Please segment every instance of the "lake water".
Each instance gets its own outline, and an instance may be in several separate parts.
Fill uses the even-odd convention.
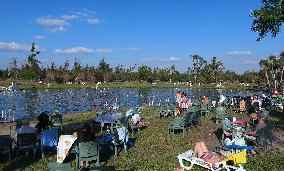
[[[93,105],[94,99],[101,108],[106,100],[111,104],[117,102],[120,107],[137,107],[143,104],[152,105],[157,105],[166,103],[166,101],[173,102],[175,101],[174,97],[176,92],[179,90],[185,92],[191,97],[199,98],[204,95],[212,98],[216,98],[221,94],[227,95],[228,94],[249,94],[249,92],[232,91],[228,90],[206,89],[178,89],[170,88],[158,89],[154,88],[150,89],[132,88],[119,88],[115,89],[92,89],[52,90],[42,90],[11,92],[0,92],[0,112],[3,111],[0,115],[0,119],[5,117],[5,113],[10,113],[8,120],[19,119],[25,117],[33,118],[40,114],[41,112],[46,111],[50,113],[56,108],[61,112],[65,114],[76,112],[80,112],[93,110]]]

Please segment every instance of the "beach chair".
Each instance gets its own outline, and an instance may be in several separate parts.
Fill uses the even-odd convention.
[[[194,119],[194,114],[190,113],[186,113],[185,115],[184,113],[185,124],[186,128],[187,128],[193,125]]]
[[[230,125],[230,120],[226,119],[223,119],[222,122],[222,134],[221,139],[221,143],[224,147],[224,142],[226,137],[225,132],[226,130],[226,132],[230,132],[234,127],[231,123]]]
[[[161,106],[158,108],[157,107],[156,113],[156,117],[160,118],[164,116],[165,115],[166,107],[163,105]]]
[[[178,158],[180,166],[185,170],[191,170],[193,166],[193,165],[197,165],[206,169],[213,171],[225,170],[229,171],[233,170],[238,171],[245,171],[245,170],[242,165],[234,166],[230,165],[229,166],[225,160],[217,163],[216,163],[214,167],[211,163],[207,162],[202,159],[197,157],[193,157],[192,154],[193,154],[193,150],[188,150],[190,151],[187,151],[178,155]],[[190,163],[190,164],[191,165],[187,166],[184,161],[186,161]]]
[[[43,159],[44,157],[44,151],[47,149],[56,149],[56,148],[58,144],[59,137],[58,130],[57,128],[53,128],[49,130],[42,131],[40,135],[40,141],[41,153]]]
[[[216,109],[216,124],[218,124],[218,122],[224,120],[227,116],[226,112],[226,108],[224,107],[218,106]]]
[[[261,114],[266,121],[268,121],[269,113],[269,111],[265,110],[261,113]]]
[[[191,114],[192,120],[192,124],[199,125],[200,125],[201,112],[200,111],[196,111],[194,112],[188,112]]]
[[[134,124],[132,121],[131,123],[130,121],[129,126],[131,130],[131,134],[134,135],[135,134],[135,130],[137,130],[137,132],[140,132],[140,125],[138,124]]]
[[[77,165],[77,169],[79,169],[81,161],[92,161],[96,160],[96,165],[99,165],[99,147],[98,143],[93,141],[88,141],[90,142],[85,142],[79,143],[78,147],[78,151],[76,157]]]
[[[57,127],[58,128],[59,134],[61,134],[62,128],[62,115],[59,113],[55,113],[51,115],[51,127],[54,127],[52,128]]]
[[[115,154],[117,157],[118,153],[118,146],[119,148],[122,144],[123,145],[124,151],[127,152],[127,146],[129,135],[128,129],[126,127],[122,127],[117,129],[118,135],[118,137],[113,140],[113,143],[115,147]]]
[[[72,170],[71,163],[65,163],[51,162],[52,163],[48,163],[48,170],[51,171],[70,171]]]
[[[201,116],[206,116],[209,112],[207,105],[202,104],[200,108]]]
[[[0,153],[4,154],[7,153],[8,153],[8,161],[10,165],[11,162],[11,157],[12,145],[12,141],[10,135],[1,135],[0,138]]]
[[[174,121],[170,123],[168,130],[169,130],[169,134],[172,132],[174,135],[176,130],[181,130],[183,134],[183,138],[185,133],[186,127],[186,122],[184,117],[177,117],[173,120]]]
[[[265,150],[267,149],[268,145],[270,145],[272,146],[272,142],[273,136],[271,131],[271,127],[272,126],[268,125],[267,126],[257,131],[256,135],[252,136],[255,137],[254,139],[250,138],[246,138],[246,140],[251,142],[255,144],[258,148],[261,148]],[[271,143],[269,144],[268,144],[268,140]]]
[[[36,134],[34,133],[24,133],[22,134],[17,134],[17,140],[15,149],[16,153],[16,157],[17,159],[18,152],[21,151],[28,151],[32,150],[33,151],[34,159],[35,161],[36,151]]]
[[[196,113],[197,111],[197,107],[192,105],[192,106],[189,107],[188,113]]]

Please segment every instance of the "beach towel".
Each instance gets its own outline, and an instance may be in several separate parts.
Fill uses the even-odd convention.
[[[57,162],[62,163],[68,154],[68,153],[70,149],[74,143],[76,141],[77,137],[75,137],[72,135],[61,135],[59,138],[59,140],[57,148]]]

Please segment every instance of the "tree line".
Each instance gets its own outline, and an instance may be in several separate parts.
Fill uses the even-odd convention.
[[[99,62],[98,66],[82,65],[80,60],[76,59],[72,62],[66,60],[63,65],[58,66],[53,62],[49,67],[40,67],[40,61],[36,58],[41,52],[36,50],[34,42],[33,43],[29,54],[25,63],[18,67],[18,61],[14,58],[6,69],[0,69],[0,79],[3,80],[9,79],[20,80],[27,80],[42,81],[50,83],[56,82],[60,84],[89,82],[87,83],[106,82],[124,82],[143,81],[152,82],[156,81],[167,82],[181,82],[204,83],[217,83],[221,82],[236,83],[263,83],[272,84],[283,81],[284,67],[284,50],[279,56],[279,57],[272,55],[265,59],[258,61],[261,68],[261,71],[248,71],[243,74],[238,74],[231,70],[225,70],[223,62],[214,57],[209,61],[208,61],[203,57],[199,55],[191,55],[192,62],[192,66],[189,66],[186,72],[181,72],[177,71],[175,65],[168,67],[150,67],[144,64],[139,66],[135,65],[130,67],[125,67],[121,64],[119,64],[113,68],[103,59]]]

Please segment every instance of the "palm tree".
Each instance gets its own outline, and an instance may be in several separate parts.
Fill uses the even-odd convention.
[[[268,61],[270,68],[269,67],[272,77],[272,78],[274,82],[274,87],[276,90],[276,83],[277,85],[276,81],[277,83],[276,78],[276,73],[278,68],[277,65],[277,61],[276,56],[272,55],[270,55],[268,59]]]
[[[281,84],[283,80],[284,68],[284,51],[282,51],[279,56],[280,57],[278,62],[279,62],[280,67],[281,65],[281,71],[280,80]]]
[[[268,69],[269,65],[268,67],[268,61],[266,60],[262,60],[262,58],[259,62],[260,67],[265,71],[265,75],[267,82],[267,84],[271,84],[270,83],[268,75]]]

